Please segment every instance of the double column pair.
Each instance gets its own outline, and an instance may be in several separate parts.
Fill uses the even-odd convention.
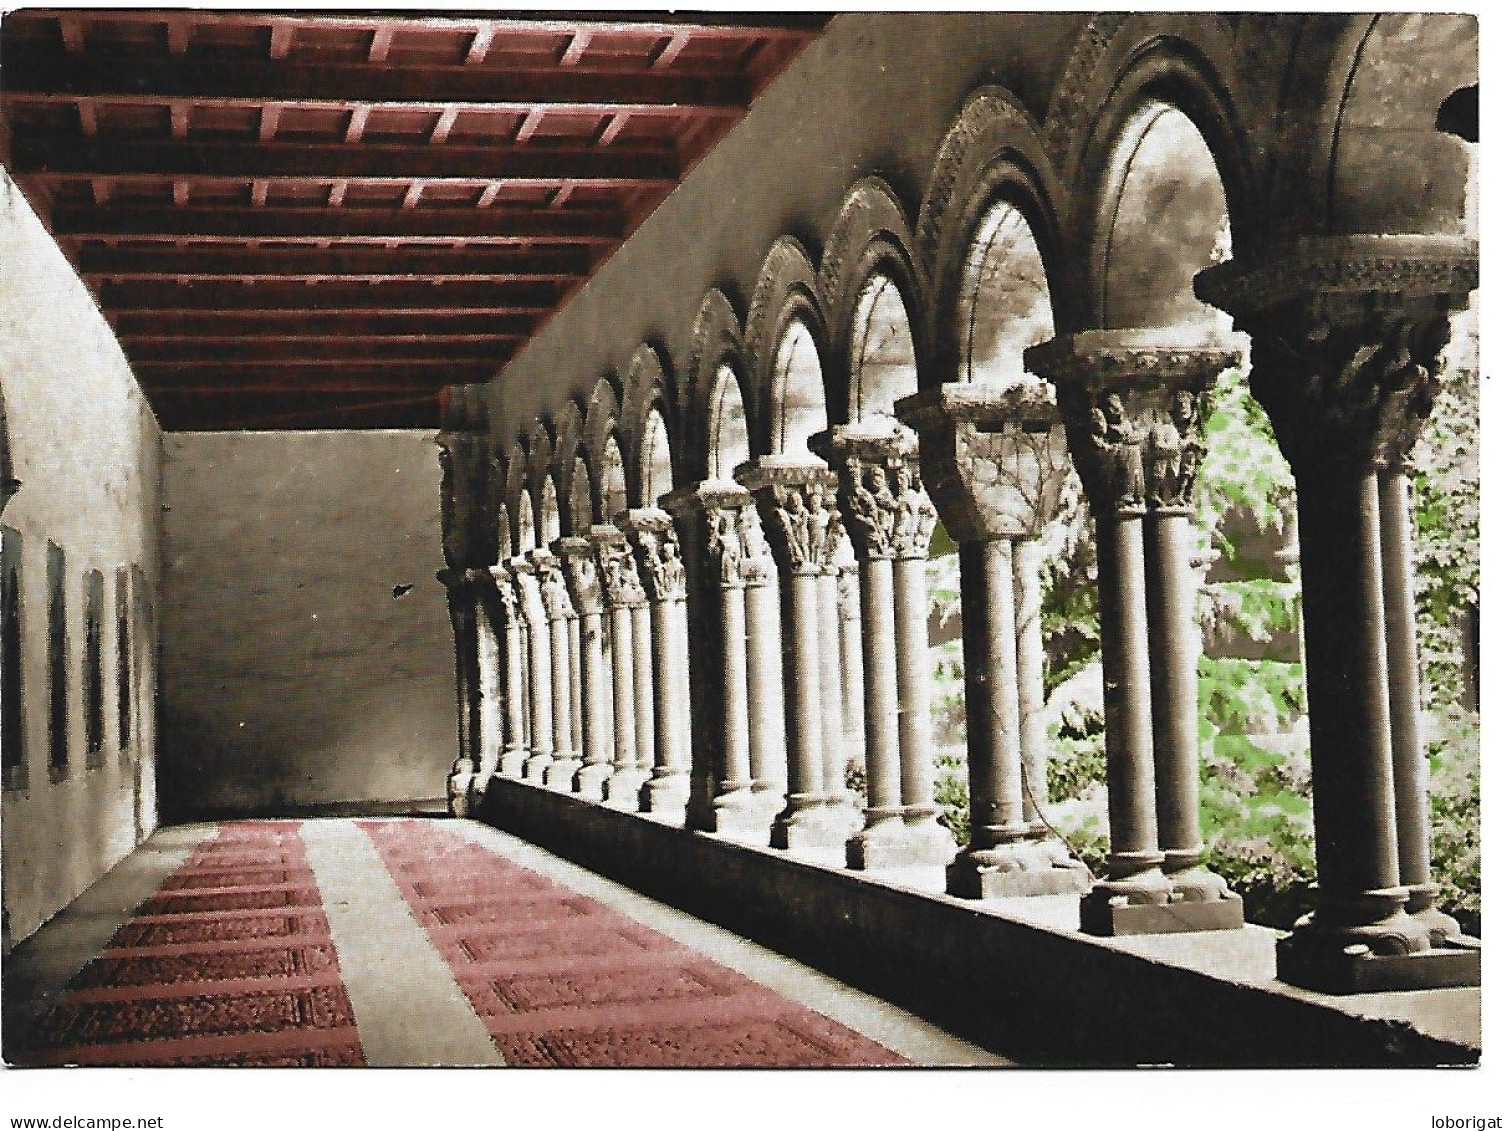
[[[959,550],[971,840],[947,870],[947,892],[966,898],[1085,893],[1091,876],[1052,833],[1044,818],[1047,798],[1039,535],[1054,513],[1071,466],[1055,401],[1047,384],[1031,382],[1005,387],[953,382],[899,401],[896,411],[920,433],[923,477]]]
[[[1200,860],[1197,718],[1197,638],[1193,627],[1195,580],[1191,566],[1193,490],[1206,447],[1203,438],[1212,387],[1220,373],[1241,363],[1238,346],[1191,348],[1164,331],[1114,330],[1066,335],[1025,351],[1026,367],[1054,381],[1072,455],[1095,520],[1103,660],[1110,845],[1107,877],[1098,881],[1080,904],[1082,929],[1102,935],[1240,928],[1243,923],[1242,902]]]
[[[1438,393],[1451,314],[1464,308],[1478,281],[1477,247],[1472,241],[1433,236],[1377,235],[1306,238],[1268,259],[1223,264],[1197,276],[1198,297],[1229,310],[1252,339],[1251,390],[1269,414],[1297,484],[1319,903],[1276,948],[1279,977],[1332,993],[1479,984],[1479,946],[1434,906],[1437,890],[1430,873],[1427,768],[1420,733],[1407,460]]]

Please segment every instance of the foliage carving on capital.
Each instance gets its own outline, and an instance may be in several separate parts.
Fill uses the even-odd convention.
[[[1270,416],[1283,452],[1298,472],[1313,470],[1323,474],[1403,465],[1428,419],[1441,384],[1450,327],[1448,315],[1440,311],[1412,313],[1384,310],[1353,320],[1313,312],[1275,334],[1256,333],[1251,388]]]

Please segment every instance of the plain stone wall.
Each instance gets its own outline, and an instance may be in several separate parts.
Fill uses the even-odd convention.
[[[26,784],[3,795],[3,873],[6,946],[27,937],[133,849],[156,825],[152,679],[155,650],[150,640],[138,640],[137,726],[123,758],[117,719],[115,577],[118,568],[136,566],[145,581],[143,596],[151,605],[158,580],[160,430],[106,321],[13,182],[0,170],[0,380],[13,473],[22,484],[0,521],[20,533],[22,548],[23,695]],[[66,557],[69,717],[68,772],[57,782],[49,772],[48,736],[47,541],[63,547]],[[104,749],[99,768],[86,768],[83,694],[84,574],[94,568],[106,576],[102,632]]]
[[[173,433],[164,436],[164,641],[162,705],[163,806],[172,820],[201,815],[289,813],[320,809],[390,809],[441,797],[457,741],[452,641],[444,591],[433,576],[442,563],[436,447],[430,431]]]

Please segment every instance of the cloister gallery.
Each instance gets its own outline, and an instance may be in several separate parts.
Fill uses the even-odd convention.
[[[95,962],[169,959],[128,931],[170,919],[169,892],[204,888],[232,901],[192,913],[266,914],[229,893],[298,887],[305,851],[323,894],[319,820],[439,809],[538,849],[782,953],[1018,1063],[1395,1064],[1477,1059],[1480,940],[1443,906],[1435,866],[1413,559],[1420,435],[1453,373],[1474,373],[1476,20],[1454,15],[1027,14],[537,18],[24,10],[5,21],[5,875],[8,972],[23,969],[61,910],[164,825],[229,821],[172,859],[210,872],[144,888]],[[1307,705],[1293,762],[1307,783],[1316,887],[1295,925],[1246,923],[1245,900],[1205,850],[1204,781],[1223,756],[1200,709],[1201,595],[1225,570],[1217,542],[1242,543],[1297,594]],[[1065,791],[1053,788],[1044,594],[1066,570],[1080,523],[1100,689],[1096,859],[1066,835]],[[82,1038],[57,1009],[126,1008],[103,972],[8,1004],[7,1055],[55,1029],[54,1059],[192,1062],[191,1028]],[[1274,525],[1206,512],[1197,500],[1229,435],[1213,423],[1217,396],[1243,398],[1289,482]],[[458,885],[432,941],[521,888],[408,824],[361,823],[422,925],[428,855]],[[941,698],[963,708],[964,808],[943,821]],[[747,1035],[707,1061],[696,1026],[657,1046],[672,1063],[765,1063]],[[645,1063],[617,1013],[611,1054],[539,1053],[552,1063]],[[359,1036],[376,1063],[338,913],[326,907]],[[439,421],[440,499],[418,462],[415,432]],[[175,1000],[220,993],[201,964]],[[960,666],[939,677],[938,643],[955,634]],[[652,1026],[684,991],[647,991]],[[572,1032],[611,1025],[580,1001]],[[440,589],[411,568],[441,550]],[[938,586],[960,596],[942,628]],[[505,1062],[525,1054],[490,1027]]]

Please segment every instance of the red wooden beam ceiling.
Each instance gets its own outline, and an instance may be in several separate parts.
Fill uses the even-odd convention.
[[[538,277],[551,278],[587,275],[597,258],[589,249],[568,247],[530,248],[425,248],[411,249],[264,247],[249,249],[176,248],[171,246],[116,248],[90,246],[80,250],[75,263],[85,276],[239,276],[279,275],[322,278],[400,276],[431,278],[454,276]]]
[[[754,95],[751,81],[739,75],[574,67],[499,71],[467,66],[406,66],[183,59],[167,64],[143,55],[96,51],[74,54],[19,41],[0,52],[0,62],[7,74],[4,100],[20,102],[94,100],[131,105],[179,103],[256,107],[268,104],[315,108],[349,109],[357,106],[519,114],[536,108],[577,112],[662,111],[741,113]]]

